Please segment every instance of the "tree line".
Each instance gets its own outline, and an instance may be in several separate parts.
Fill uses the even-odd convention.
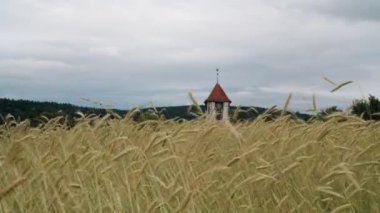
[[[44,122],[43,119],[50,119],[60,116],[65,118],[67,122],[74,124],[76,118],[80,118],[82,114],[87,115],[103,116],[110,113],[122,117],[128,113],[128,110],[112,109],[105,109],[93,107],[83,107],[65,103],[31,101],[27,100],[16,100],[4,98],[0,98],[0,124],[4,123],[10,116],[17,121],[30,120],[32,127]],[[137,121],[154,120],[163,118],[168,119],[182,119],[189,120],[199,116],[198,111],[204,111],[204,106],[193,107],[191,106],[174,106],[170,107],[153,107],[138,110],[133,117]],[[365,120],[380,120],[380,103],[379,99],[372,95],[367,98],[359,100],[354,100],[350,109],[350,114],[360,117]],[[233,120],[237,121],[254,119],[258,116],[266,113],[270,115],[268,118],[274,118],[280,116],[280,111],[275,109],[268,109],[260,107],[241,107],[231,106],[231,115]],[[334,113],[343,111],[334,105],[319,112],[314,116],[304,113],[296,112],[291,114],[295,117],[307,120],[315,118],[324,120],[323,119]]]

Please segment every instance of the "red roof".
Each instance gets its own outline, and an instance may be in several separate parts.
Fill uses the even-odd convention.
[[[228,97],[218,82],[214,87],[211,93],[207,99],[206,98],[205,102],[229,102],[231,103],[230,99]]]

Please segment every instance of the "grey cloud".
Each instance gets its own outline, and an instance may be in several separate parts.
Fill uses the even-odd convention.
[[[192,92],[201,103],[206,98],[215,82],[215,68],[221,68],[221,82],[234,104],[267,106],[282,105],[289,91],[294,93],[293,108],[298,109],[309,108],[311,93],[317,93],[320,106],[337,105],[346,107],[353,98],[359,98],[368,93],[380,95],[377,88],[380,48],[378,38],[380,27],[378,23],[362,21],[369,18],[364,15],[362,20],[355,16],[357,11],[347,13],[348,9],[361,10],[353,1],[349,1],[341,8],[343,1],[319,1],[315,3],[297,0],[281,1],[244,0],[232,1],[165,1],[126,1],[116,0],[111,3],[99,0],[87,1],[48,1],[26,0],[14,1],[6,0],[0,10],[0,96],[46,100],[84,104],[80,97],[111,103],[114,107],[127,108],[138,105],[146,105],[152,101],[158,105],[189,104],[187,93]],[[355,86],[335,95],[327,95],[330,89],[322,79],[325,75],[337,81],[354,80]],[[359,21],[354,23],[341,21],[335,17],[352,17]]]
[[[343,19],[351,21],[380,21],[380,16],[379,12],[380,8],[380,2],[376,0],[364,0],[360,1],[356,0],[324,0],[314,1],[292,0],[279,1],[275,0],[270,0],[271,4],[275,7],[285,7],[295,13],[299,12],[303,13],[312,12],[321,13],[321,14]]]
[[[316,5],[316,7],[320,12],[331,15],[346,18],[352,20],[371,20],[380,21],[380,2],[376,0],[366,0],[362,1],[352,0],[334,0],[332,1],[327,1]]]

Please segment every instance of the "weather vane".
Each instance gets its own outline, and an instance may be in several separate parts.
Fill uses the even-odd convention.
[[[219,68],[216,69],[217,75],[217,83],[219,83]]]

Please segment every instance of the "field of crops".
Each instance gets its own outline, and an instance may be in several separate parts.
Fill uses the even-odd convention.
[[[51,120],[39,128],[30,128],[27,121],[17,124],[10,122],[0,127],[0,212],[380,212],[380,123],[364,121],[354,117],[333,116],[325,122],[317,121],[308,123],[285,116],[274,121],[266,122],[261,118],[249,122],[235,123],[218,122],[203,118],[181,122],[168,120],[148,121],[141,123],[134,122],[129,115],[125,118],[117,119],[88,117],[80,119],[75,127],[69,128],[62,124],[62,118]]]

